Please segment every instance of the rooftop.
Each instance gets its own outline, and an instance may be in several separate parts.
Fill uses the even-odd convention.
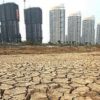
[[[75,12],[77,13],[70,13],[69,16],[81,16],[81,13],[79,12]]]
[[[65,9],[64,4],[60,4],[59,6],[56,6],[51,9],[52,10],[61,9]]]

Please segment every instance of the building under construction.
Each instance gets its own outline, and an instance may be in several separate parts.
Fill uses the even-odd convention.
[[[19,32],[19,9],[17,4],[13,3],[6,3],[1,5],[0,6],[0,42],[3,43],[16,43],[21,41],[21,36]]]
[[[25,17],[26,31],[26,38],[27,42],[38,43],[42,43],[42,12],[41,8],[35,7],[31,8],[29,8],[24,10]]]

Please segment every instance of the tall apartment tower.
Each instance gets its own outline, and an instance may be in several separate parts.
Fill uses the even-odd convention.
[[[26,38],[27,42],[38,43],[42,43],[42,12],[41,8],[37,7],[32,7],[34,8],[29,8],[24,10],[25,18],[26,32]]]
[[[97,29],[96,42],[98,44],[100,44],[100,24],[97,25]]]
[[[64,43],[65,41],[65,9],[63,5],[55,7],[51,10],[50,11],[50,42],[53,43],[60,43],[58,42]]]
[[[10,43],[15,42],[16,43],[21,41],[21,36],[19,32],[19,9],[17,4],[13,3],[6,3],[1,5],[0,6],[0,42],[5,43]]]
[[[93,16],[91,17],[87,17],[89,18],[84,19],[82,25],[83,23],[82,34],[82,43],[85,44],[93,44],[91,45],[95,44],[95,26],[94,28],[95,24],[95,20]]]
[[[81,14],[79,13],[73,13],[75,14],[71,14],[68,18],[68,43],[71,44],[79,44],[80,43],[81,29]]]

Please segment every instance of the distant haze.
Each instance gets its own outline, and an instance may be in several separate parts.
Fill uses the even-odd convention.
[[[100,0],[26,0],[26,3],[25,8],[34,7],[41,7],[43,12],[43,42],[45,43],[49,41],[49,34],[50,36],[49,29],[49,11],[52,7],[57,6],[61,4],[64,4],[65,5],[66,13],[66,35],[67,33],[67,19],[68,15],[70,15],[72,13],[81,12],[82,16],[82,20],[83,19],[86,17],[94,15],[95,16],[96,24],[99,23],[100,23]],[[14,2],[18,4],[19,5],[20,13],[20,31],[22,38],[22,40],[25,40],[26,38],[25,26],[24,21],[24,15],[23,8],[24,10],[24,5],[23,1],[25,0],[4,0],[6,4],[6,2]],[[4,3],[2,2],[4,1],[2,0],[0,0],[0,4]]]

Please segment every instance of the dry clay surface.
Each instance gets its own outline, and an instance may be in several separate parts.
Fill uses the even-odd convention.
[[[96,52],[92,53],[74,53],[54,54],[43,54],[37,55],[38,54],[31,55],[33,54],[21,55],[1,55],[0,58],[0,100],[100,100],[100,52]]]

